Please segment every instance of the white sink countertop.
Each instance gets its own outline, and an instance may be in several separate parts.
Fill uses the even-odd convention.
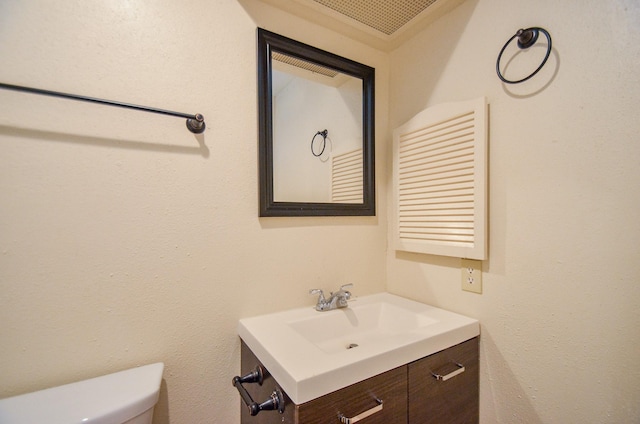
[[[418,302],[387,293],[380,293],[361,297],[351,300],[348,308],[319,312],[312,307],[299,308],[265,315],[241,319],[238,326],[239,335],[295,404],[300,404],[461,343],[479,335],[479,324],[477,320]]]

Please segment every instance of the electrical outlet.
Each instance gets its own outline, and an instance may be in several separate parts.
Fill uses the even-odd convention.
[[[482,292],[482,261],[467,259],[461,259],[461,274],[462,290],[473,292],[481,294]]]

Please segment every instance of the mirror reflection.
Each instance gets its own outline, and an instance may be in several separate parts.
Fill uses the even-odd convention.
[[[260,216],[284,216],[375,215],[374,184],[373,108],[374,74],[373,68],[264,30],[258,29],[258,63],[260,138]]]
[[[282,202],[363,203],[362,147],[362,80],[331,69],[284,54],[272,52],[273,155],[274,201]]]

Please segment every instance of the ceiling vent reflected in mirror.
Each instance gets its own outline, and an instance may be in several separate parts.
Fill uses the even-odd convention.
[[[340,74],[339,72],[333,69],[322,66],[318,64],[303,60],[299,58],[294,57],[277,52],[272,52],[272,60],[273,60],[302,69],[308,71],[326,76],[330,78],[333,78]]]

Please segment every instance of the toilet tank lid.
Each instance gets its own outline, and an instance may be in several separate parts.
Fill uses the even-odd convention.
[[[8,398],[0,399],[0,423],[23,424],[41,423],[54,424],[107,424],[122,423],[143,413],[157,403],[164,365],[163,363],[155,363],[73,383]]]

